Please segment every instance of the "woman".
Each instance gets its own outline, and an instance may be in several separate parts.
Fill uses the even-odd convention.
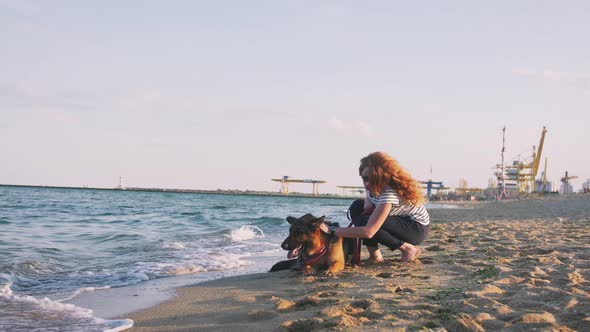
[[[378,244],[384,245],[392,250],[400,249],[401,253],[401,262],[410,262],[416,259],[420,254],[420,250],[417,246],[425,239],[429,231],[429,214],[422,204],[423,196],[417,181],[410,176],[399,164],[395,159],[383,152],[375,152],[361,159],[359,170],[367,195],[364,200],[360,199],[353,202],[350,208],[350,213],[356,227],[348,228],[335,228],[334,233],[338,236],[352,238],[363,238],[369,252],[371,261],[378,263],[384,261],[378,248]],[[372,213],[366,213],[373,209]]]

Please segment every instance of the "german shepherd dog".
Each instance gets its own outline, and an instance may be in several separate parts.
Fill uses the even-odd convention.
[[[341,271],[344,267],[345,261],[345,257],[352,252],[352,241],[345,241],[340,237],[329,234],[322,231],[320,226],[324,223],[331,225],[337,226],[337,224],[327,223],[324,216],[317,218],[310,214],[306,214],[298,219],[290,216],[286,218],[290,225],[289,235],[283,242],[281,246],[284,250],[288,250],[288,255],[289,260],[278,262],[271,268],[270,272],[294,268],[300,268],[306,276],[316,273],[320,270],[325,270],[325,275],[333,275]]]

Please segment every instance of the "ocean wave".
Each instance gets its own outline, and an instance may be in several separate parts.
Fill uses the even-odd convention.
[[[202,215],[202,212],[198,211],[193,211],[195,212],[181,212],[180,215],[187,216],[197,216]]]
[[[40,275],[46,273],[50,273],[55,272],[48,263],[30,260],[28,260],[15,264],[12,269],[8,269],[11,270],[15,273],[25,275]],[[21,277],[24,278],[26,277]]]
[[[52,247],[48,247],[44,248],[40,248],[36,250],[40,253],[51,254],[59,254],[63,251],[61,249]]]
[[[274,225],[279,225],[287,222],[285,218],[272,217],[266,216],[262,216],[260,217],[241,217],[225,218],[224,222],[229,223],[236,223],[238,222],[243,224],[244,223],[251,225],[261,226]]]
[[[201,266],[189,265],[187,266],[181,266],[172,268],[166,273],[170,276],[177,276],[189,274],[192,274],[200,272],[207,272],[207,270],[203,267]]]
[[[284,218],[288,215],[299,216],[312,211],[314,215],[343,216],[347,206],[329,206],[334,202],[293,198],[204,195],[198,197],[178,194],[172,197],[167,193],[129,193],[83,190],[32,189],[10,190],[8,198],[1,203],[11,205],[0,219],[3,235],[0,245],[0,269],[5,275],[0,275],[0,284],[11,282],[11,288],[17,296],[27,295],[40,299],[46,296],[64,302],[83,293],[109,287],[114,288],[137,284],[149,280],[179,275],[194,274],[191,278],[198,281],[251,271],[266,270],[269,261],[286,256],[280,245],[288,232],[289,225]],[[51,326],[46,329],[61,330],[89,330],[73,322],[57,328]],[[22,312],[30,318],[41,310],[37,305],[24,308]],[[48,324],[59,323],[59,319],[54,316],[44,316]],[[4,323],[3,318],[0,312],[0,327]],[[11,306],[15,315],[21,314]],[[6,309],[0,305],[0,311]]]
[[[171,249],[178,250],[185,249],[186,247],[183,243],[174,241],[176,242],[164,243],[161,246],[161,248],[166,249]]]
[[[144,236],[139,234],[113,234],[115,235],[110,235],[104,239],[104,235],[96,238],[96,242],[93,243],[97,244],[107,242],[117,242],[127,240],[139,240],[144,238]]]
[[[14,294],[11,288],[11,282],[0,286],[0,301],[5,302],[9,304],[8,309],[0,310],[0,325],[7,327],[12,331],[22,331],[46,329],[57,329],[65,331],[69,330],[76,331],[121,331],[133,326],[133,321],[129,319],[111,320],[95,317],[92,310],[76,306],[75,305],[52,300],[46,297],[38,298],[31,296]],[[12,312],[12,310],[20,312],[16,315]]]
[[[237,242],[249,240],[258,237],[264,237],[264,232],[259,228],[255,226],[249,225],[245,225],[237,229],[232,230],[229,235],[225,234],[232,240]]]
[[[79,288],[78,290],[74,291],[74,293],[67,297],[62,299],[56,300],[58,302],[65,302],[70,300],[76,297],[85,292],[92,292],[98,290],[110,289],[112,287],[110,286],[104,286],[102,287],[87,287]]]

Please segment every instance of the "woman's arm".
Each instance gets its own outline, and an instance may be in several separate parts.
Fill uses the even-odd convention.
[[[366,191],[366,196],[364,200],[364,209],[366,209],[370,207],[372,207],[374,206],[370,199],[369,198],[369,193],[370,192]]]
[[[352,238],[369,238],[373,237],[376,232],[380,229],[387,217],[391,209],[392,205],[391,203],[384,203],[376,205],[377,206],[371,215],[369,220],[366,226],[353,227],[345,228],[337,228],[334,234],[341,237]]]

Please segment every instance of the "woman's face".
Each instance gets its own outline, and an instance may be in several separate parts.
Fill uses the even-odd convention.
[[[361,176],[365,190],[370,191],[371,191],[371,185],[370,180],[371,182],[371,178],[370,176],[371,172],[369,167],[365,167],[361,173]]]

